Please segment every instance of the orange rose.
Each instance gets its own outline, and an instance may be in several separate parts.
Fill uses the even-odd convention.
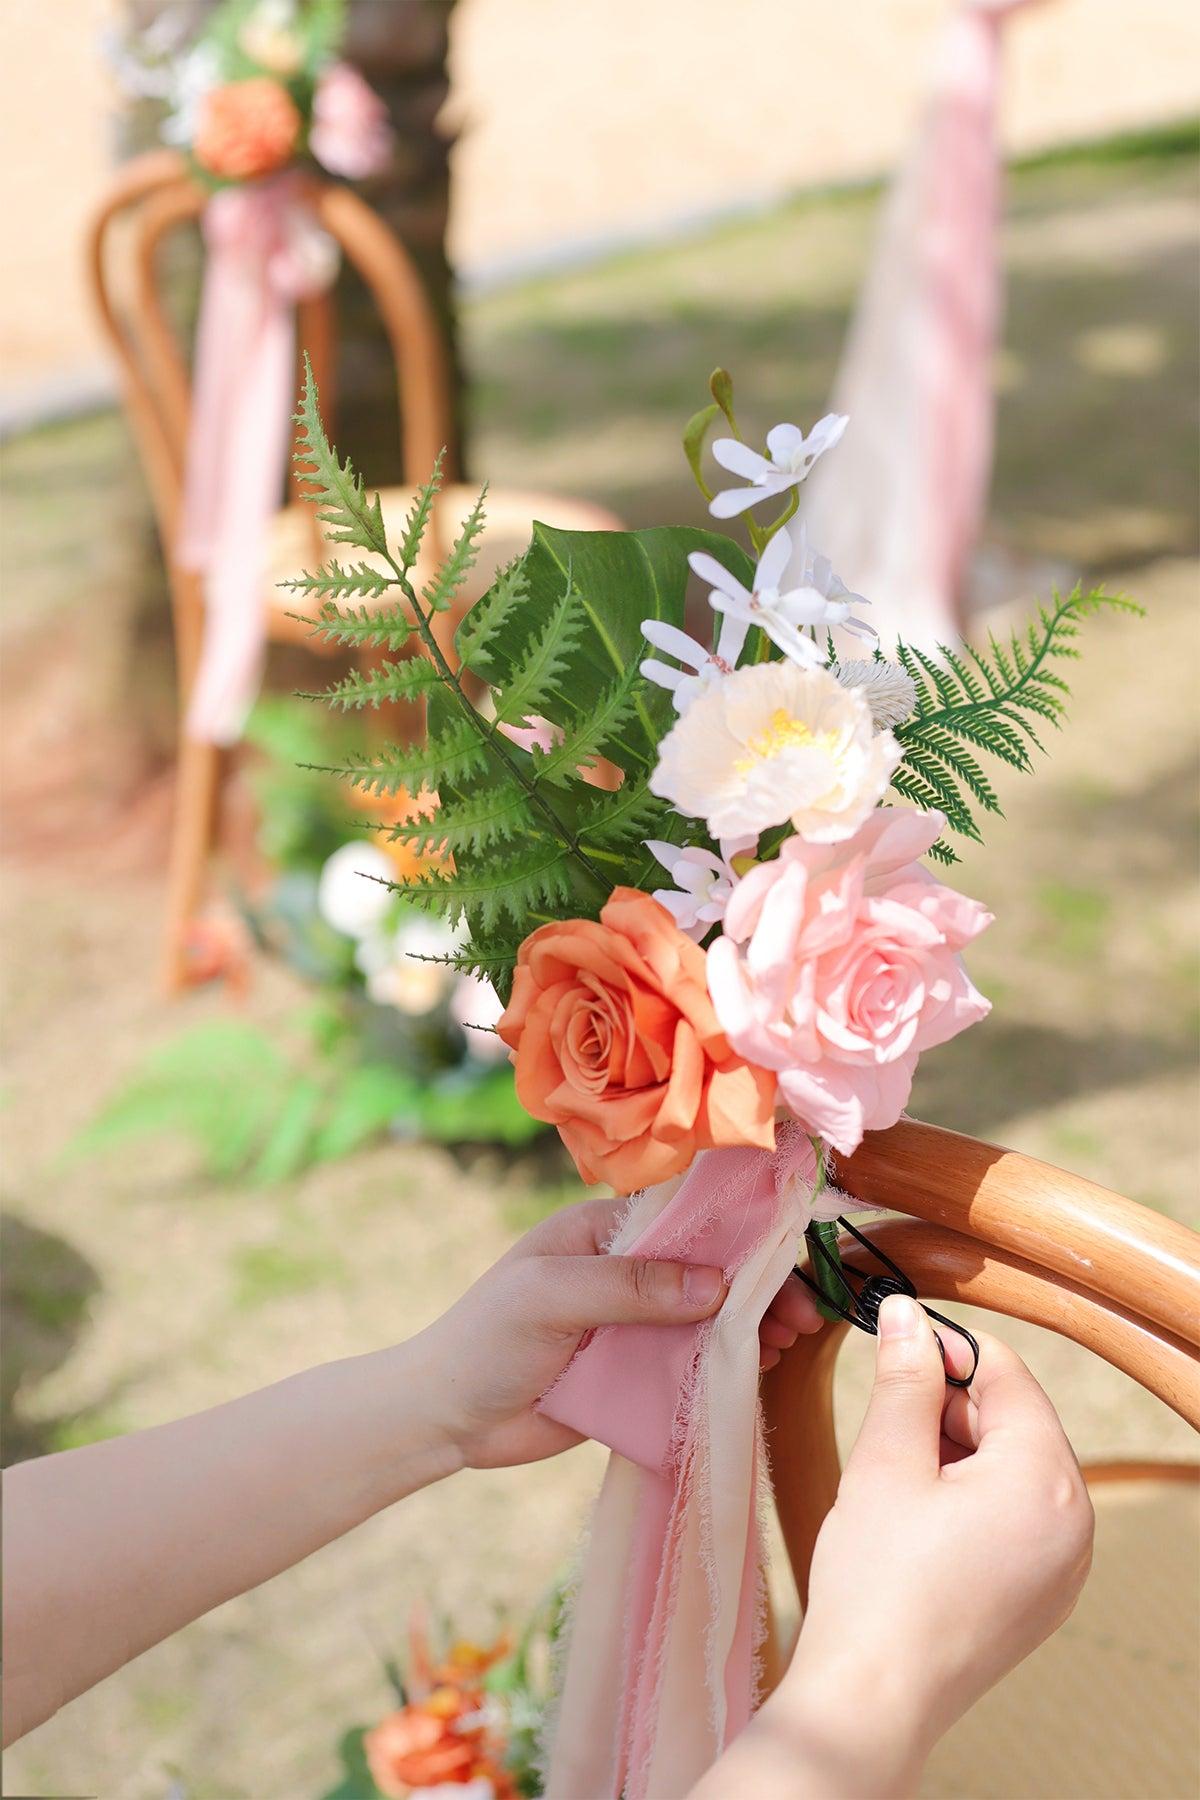
[[[242,180],[268,175],[288,164],[294,153],[301,130],[301,116],[289,94],[279,83],[267,77],[255,77],[226,84],[209,91],[202,100],[193,145],[194,158],[204,168],[221,179]]]
[[[701,1148],[747,1144],[773,1148],[775,1076],[733,1054],[718,1024],[707,990],[705,953],[679,930],[667,910],[645,892],[618,887],[604,906],[599,922],[576,920],[546,924],[527,937],[520,948],[510,1003],[496,1029],[514,1052],[517,1095],[530,1115],[556,1125],[585,1181],[607,1180],[622,1194],[683,1171]]]
[[[454,1720],[417,1706],[409,1706],[388,1716],[364,1737],[364,1750],[371,1775],[382,1794],[402,1800],[412,1789],[452,1782],[466,1783],[476,1771],[479,1763],[479,1733],[460,1734],[454,1730]]]

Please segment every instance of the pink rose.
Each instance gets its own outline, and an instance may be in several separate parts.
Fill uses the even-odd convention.
[[[942,815],[887,808],[877,810],[850,840],[827,846],[789,837],[776,859],[753,868],[736,886],[725,912],[723,931],[707,953],[708,983],[717,1018],[732,1048],[750,1064],[777,1070],[779,1097],[806,1126],[845,1155],[854,1151],[866,1130],[893,1125],[906,1105],[919,1055],[987,1015],[991,1005],[973,987],[957,954],[993,917],[983,906],[947,887],[915,862],[941,834]]]
[[[385,104],[354,67],[345,63],[334,64],[321,76],[315,92],[309,146],[314,156],[330,173],[357,180],[379,172],[386,166],[392,151],[393,138]]]

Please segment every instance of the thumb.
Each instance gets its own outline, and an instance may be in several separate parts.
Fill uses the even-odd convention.
[[[589,1256],[537,1258],[542,1278],[538,1284],[540,1322],[551,1328],[579,1332],[605,1324],[694,1322],[712,1316],[724,1299],[727,1287],[722,1269],[632,1256],[593,1255]]]
[[[846,1475],[852,1479],[878,1476],[881,1472],[936,1476],[938,1472],[940,1424],[945,1400],[945,1373],[934,1332],[920,1306],[906,1294],[886,1297],[879,1311],[877,1360],[874,1384],[865,1418],[847,1465]]]

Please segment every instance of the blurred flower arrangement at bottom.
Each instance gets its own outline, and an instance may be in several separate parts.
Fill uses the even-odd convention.
[[[562,1595],[556,1587],[536,1611],[516,1643],[508,1632],[486,1646],[442,1633],[443,1648],[433,1651],[423,1611],[415,1612],[409,1626],[406,1667],[386,1658],[383,1667],[396,1699],[396,1707],[372,1725],[351,1728],[339,1742],[342,1778],[321,1800],[497,1800],[517,1800],[543,1791],[537,1758],[538,1735],[549,1696],[553,1644],[561,1626]]]
[[[493,1028],[502,1008],[490,984],[448,965],[456,934],[385,884],[413,879],[423,862],[402,844],[356,832],[344,790],[320,768],[336,759],[336,723],[292,698],[260,701],[245,734],[258,755],[252,776],[258,811],[258,851],[270,875],[253,893],[231,894],[238,913],[201,922],[194,957],[196,986],[221,978],[234,999],[243,999],[253,982],[252,947],[291,966],[311,991],[311,1001],[280,1030],[230,1016],[194,1023],[153,1054],[74,1142],[74,1152],[91,1154],[149,1133],[175,1132],[192,1140],[212,1178],[283,1180],[314,1164],[330,1161],[385,1133],[411,1140],[517,1146],[547,1130],[517,1102],[508,1052]]]

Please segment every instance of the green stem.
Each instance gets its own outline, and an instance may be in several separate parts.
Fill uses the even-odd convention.
[[[772,537],[791,520],[798,510],[799,504],[799,491],[798,487],[792,490],[790,498],[784,510],[770,525],[765,528],[765,537],[767,541]]]
[[[812,1220],[806,1229],[805,1236],[809,1246],[810,1272],[822,1295],[817,1300],[818,1310],[825,1319],[833,1321],[842,1317],[836,1306],[842,1299],[842,1286],[836,1271],[841,1269],[837,1222]],[[815,1137],[812,1144],[817,1158],[812,1198],[814,1204],[826,1185],[826,1165],[825,1146]],[[833,1260],[834,1268],[828,1267],[827,1256]],[[823,1256],[821,1246],[827,1254]]]

